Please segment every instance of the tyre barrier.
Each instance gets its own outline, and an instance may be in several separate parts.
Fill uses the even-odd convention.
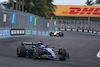
[[[69,28],[62,28],[64,29],[60,28],[61,31],[71,31],[80,32],[91,33],[96,34],[100,34],[100,31],[92,30],[85,29],[81,29]]]
[[[54,30],[44,31],[37,30],[33,29],[10,29],[6,28],[4,29],[0,29],[0,37],[9,36],[18,35],[22,35],[35,36],[49,36],[50,32],[54,32]],[[99,34],[100,36],[100,31],[92,30],[82,29],[78,29],[66,28],[67,29],[62,28],[64,29],[59,29],[57,30],[68,31],[82,32],[88,33]]]
[[[44,31],[37,30],[33,29],[0,29],[0,37],[10,36],[19,35],[34,36],[49,36],[50,32],[54,32],[54,30]]]
[[[100,31],[98,31],[98,34],[100,34]]]
[[[89,30],[89,33],[93,33],[93,31],[91,30]]]
[[[24,30],[26,29],[11,29],[11,35],[24,35],[25,31]]]
[[[72,31],[78,31],[78,29],[72,29]]]
[[[87,33],[90,31],[85,29],[84,32]]]
[[[84,32],[84,30],[80,29],[78,29],[78,32]]]

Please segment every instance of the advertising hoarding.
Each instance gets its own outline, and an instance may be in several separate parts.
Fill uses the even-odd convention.
[[[79,6],[65,5],[56,5],[57,9],[56,7],[55,10],[54,14],[57,16],[65,16],[78,17],[100,17],[100,7],[98,6]]]

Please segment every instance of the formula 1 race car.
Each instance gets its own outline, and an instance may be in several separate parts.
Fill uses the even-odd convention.
[[[20,47],[19,45],[17,48],[17,56],[20,57],[26,57],[24,56],[36,59],[39,58],[37,59],[42,58],[52,59],[59,58],[61,60],[65,60],[69,58],[69,54],[68,51],[67,53],[65,49],[61,48],[60,48],[56,51],[52,48],[48,48],[48,45],[42,43],[32,42],[23,42]]]
[[[56,32],[50,32],[50,36],[59,36],[63,37],[64,36],[63,32],[59,31],[54,31]]]

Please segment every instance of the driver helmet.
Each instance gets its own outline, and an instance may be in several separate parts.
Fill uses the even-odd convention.
[[[38,44],[44,44],[40,41],[38,41]]]

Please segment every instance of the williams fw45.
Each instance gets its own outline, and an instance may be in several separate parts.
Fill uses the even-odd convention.
[[[63,60],[63,61],[69,58],[69,53],[65,51],[67,50],[62,48],[59,48],[57,51],[52,48],[49,48],[48,45],[42,43],[34,42],[23,42],[20,47],[19,45],[17,48],[17,56],[20,57],[28,57],[36,59],[38,59],[42,58],[43,60],[43,58],[50,59],[57,59],[58,57],[59,60]]]
[[[58,36],[63,37],[64,36],[63,32],[59,31],[54,31],[56,32],[50,32],[50,36]]]

